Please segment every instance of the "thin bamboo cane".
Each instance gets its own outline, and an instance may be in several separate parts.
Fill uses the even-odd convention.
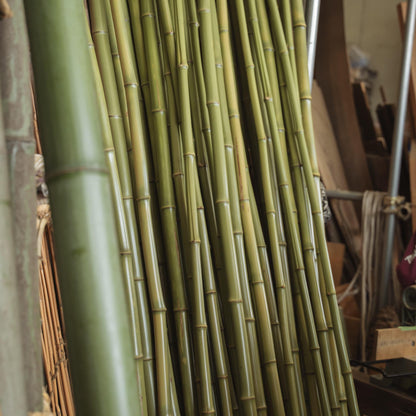
[[[103,133],[102,137],[107,167],[110,173],[110,180],[115,211],[117,229],[119,242],[121,263],[125,281],[124,282],[128,303],[134,349],[134,358],[136,362],[137,379],[139,399],[142,414],[147,414],[147,403],[144,374],[142,339],[139,317],[138,306],[135,289],[136,275],[140,278],[141,260],[136,246],[135,256],[136,270],[133,265],[132,242],[132,233],[129,229],[129,225],[127,219],[123,191],[119,174],[120,170],[117,162],[106,102],[93,42],[89,33],[89,47],[94,74],[97,94],[98,105]]]
[[[128,316],[123,288],[109,185],[102,147],[101,131],[90,58],[88,54],[84,10],[81,2],[51,4],[41,1],[34,4],[29,1],[26,5],[26,16],[29,28],[41,134],[45,156],[56,238],[57,259],[65,308],[66,330],[69,354],[77,358],[70,362],[78,415],[120,414],[127,415],[139,414],[139,405],[137,397],[137,383],[131,362],[133,351],[129,333]],[[51,80],[55,88],[49,88]]]
[[[155,386],[153,366],[153,350],[150,319],[148,307],[147,290],[144,278],[142,261],[138,237],[138,233],[134,205],[132,187],[123,120],[118,96],[117,85],[111,55],[104,5],[102,1],[90,1],[90,16],[92,28],[92,32],[106,100],[108,116],[116,155],[127,229],[131,246],[135,287],[136,291],[139,324],[142,332],[141,341],[144,355],[143,359],[148,410],[149,414],[155,414]]]
[[[144,1],[141,6],[141,11],[143,30],[145,37],[145,49],[147,60],[150,85],[150,93],[152,113],[152,119],[155,137],[152,141],[157,159],[157,165],[159,180],[159,200],[163,227],[162,229],[166,241],[175,241],[178,247],[179,239],[175,214],[175,201],[171,176],[171,163],[169,153],[169,140],[167,128],[166,105],[163,89],[160,61],[157,52],[156,29],[153,9],[150,1]],[[181,258],[177,248],[170,245],[166,249],[170,278],[172,282],[173,298],[174,303],[179,297],[179,291],[182,286],[183,298],[185,295],[183,273],[181,267]],[[210,385],[210,378],[209,371],[199,375],[201,379],[202,390],[209,393],[206,386]],[[178,329],[182,328],[177,338],[179,344],[190,341],[183,338],[183,326],[188,324],[184,318]],[[183,355],[190,349],[184,343],[184,347],[179,347],[180,359],[190,361],[187,355]],[[182,304],[174,304],[174,313],[179,315],[184,313],[183,308],[186,302],[182,300]],[[209,351],[201,343],[197,343],[196,351],[199,347],[200,359]],[[203,406],[208,412],[212,407],[212,399],[208,397]],[[193,384],[191,379],[188,384]],[[202,342],[204,336],[202,333]]]
[[[157,393],[157,412],[164,415],[169,413],[171,399],[170,394],[169,374],[170,368],[169,362],[170,358],[168,343],[166,312],[159,272],[150,203],[150,195],[143,121],[141,117],[139,97],[137,89],[139,86],[134,69],[134,61],[127,44],[124,40],[128,37],[127,27],[123,23],[123,10],[119,2],[111,1],[111,8],[117,37],[126,92],[131,132],[135,177],[137,205],[145,265],[148,278],[148,286],[153,316],[153,324],[155,340]]]
[[[244,239],[250,267],[250,279],[253,289],[253,294],[257,315],[257,321],[263,353],[263,365],[266,369],[266,378],[269,391],[269,400],[273,403],[271,407],[275,413],[284,413],[283,402],[280,390],[280,384],[276,364],[276,357],[269,314],[268,301],[266,294],[260,262],[249,198],[245,164],[245,155],[241,127],[239,120],[237,98],[235,94],[235,83],[228,29],[228,16],[225,2],[220,2],[219,8],[220,13],[220,31],[223,42],[223,51],[227,64],[224,71],[227,76],[223,91],[227,91],[229,110],[229,116],[227,113],[227,123],[229,117],[233,131],[233,138],[238,142],[236,156],[237,160],[239,185],[239,195],[244,232]],[[218,62],[216,67],[220,69],[222,62]],[[224,75],[219,74],[220,81]],[[271,285],[268,290],[273,290]],[[231,139],[231,134],[227,135]]]
[[[320,391],[323,403],[327,403],[328,401],[321,360],[317,335],[313,318],[311,305],[306,282],[298,232],[295,224],[293,220],[293,212],[291,196],[288,187],[288,173],[284,169],[284,163],[277,163],[279,184],[282,199],[289,230],[289,242],[294,255],[296,256],[296,274],[301,290],[303,303],[306,310],[304,315],[308,320],[307,324],[316,370],[320,376]],[[261,113],[257,89],[253,72],[254,67],[249,48],[248,36],[245,21],[246,21],[244,9],[242,2],[238,2],[237,5],[239,16],[241,40],[245,51],[246,67],[249,78],[253,106],[256,105],[258,137],[259,145],[265,146],[264,155],[262,165],[268,164],[267,157],[267,143]],[[264,62],[260,61],[260,66],[262,73],[263,81],[266,87],[265,92],[267,98],[268,110],[268,115],[271,126],[276,130],[276,125],[275,114],[269,89],[266,70]],[[275,146],[278,151],[278,156],[277,161],[283,161],[283,155],[281,149],[280,142],[275,138],[279,135],[275,132],[273,133]],[[256,40],[256,49],[258,57],[262,57],[262,50],[260,37],[257,33]],[[330,414],[329,405],[326,414]],[[252,28],[256,29],[255,24]],[[268,175],[264,175],[266,179]]]
[[[256,414],[256,403],[253,386],[253,379],[249,347],[245,323],[240,281],[233,235],[227,180],[227,176],[221,113],[219,106],[219,98],[217,77],[215,71],[215,64],[214,47],[212,35],[212,20],[209,0],[199,0],[198,5],[201,27],[201,49],[205,55],[203,63],[208,107],[212,129],[213,157],[215,172],[214,190],[218,220],[221,231],[222,246],[227,260],[224,265],[228,289],[228,299],[232,316],[236,346],[236,350],[240,367],[240,398],[244,414]]]
[[[293,123],[300,159],[304,166],[305,178],[309,194],[311,205],[315,230],[325,278],[325,282],[332,316],[337,344],[338,352],[340,359],[342,371],[345,381],[347,393],[349,410],[353,414],[359,414],[353,378],[349,362],[336,296],[326,243],[325,233],[321,209],[320,198],[317,189],[308,152],[308,149],[304,135],[302,125],[302,119],[298,97],[299,95],[293,80],[293,73],[288,56],[281,23],[276,5],[272,1],[268,1],[271,11],[271,18],[277,34],[276,37],[280,54],[284,75],[286,79],[288,88],[289,100],[292,110]]]
[[[270,348],[273,342],[266,351],[267,357],[260,357],[259,339],[257,333],[252,296],[250,289],[246,252],[244,246],[244,237],[241,216],[232,138],[229,120],[224,78],[218,22],[216,14],[215,3],[211,0],[211,11],[214,43],[215,61],[217,76],[224,137],[224,151],[226,160],[229,189],[231,216],[240,278],[248,337],[249,341],[253,373],[253,378],[258,414],[267,413],[267,408],[261,370],[261,362],[265,363],[267,378],[276,410],[281,397],[279,381],[277,371],[275,356],[274,349]],[[267,335],[267,320],[269,319],[267,307],[267,302],[263,298],[261,306],[265,325],[262,329],[266,331],[265,336],[271,335],[271,329]],[[255,284],[263,283],[254,272],[253,289]],[[261,294],[257,290],[257,295]]]
[[[209,369],[209,362],[207,336],[207,323],[205,315],[205,306],[201,264],[201,244],[198,219],[196,187],[198,182],[197,177],[196,160],[192,130],[190,96],[188,82],[188,61],[187,57],[184,20],[185,14],[183,2],[178,0],[176,12],[178,22],[178,64],[177,71],[179,83],[179,99],[182,117],[181,126],[185,164],[185,172],[189,237],[192,261],[192,275],[194,306],[193,319],[196,332],[196,342],[195,349],[198,355],[199,371],[199,376],[201,380],[201,390],[202,396],[201,411],[205,414],[211,414],[215,413],[211,387],[211,375]]]

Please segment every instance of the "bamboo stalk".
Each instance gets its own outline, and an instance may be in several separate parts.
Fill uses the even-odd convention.
[[[122,188],[119,174],[120,170],[117,162],[111,129],[102,82],[100,76],[97,59],[95,54],[94,45],[90,36],[89,43],[89,47],[95,79],[98,103],[103,133],[103,146],[105,154],[106,163],[110,174],[113,203],[115,208],[116,220],[120,250],[121,263],[125,281],[124,282],[128,304],[134,350],[134,358],[136,362],[137,379],[139,400],[142,414],[147,414],[147,405],[146,392],[144,378],[144,358],[142,344],[142,338],[139,317],[138,304],[135,291],[135,284],[138,279],[142,280],[141,263],[140,253],[137,250],[137,245],[132,249],[132,245],[133,231],[131,231],[132,223],[132,218],[128,224],[126,211],[132,216],[132,213],[125,204],[126,198]]]
[[[123,11],[120,2],[111,1],[111,7],[117,36],[125,86],[131,131],[135,178],[137,205],[143,249],[144,259],[148,280],[148,287],[153,316],[153,324],[155,340],[157,393],[158,414],[168,414],[171,400],[169,378],[170,364],[169,366],[170,357],[168,343],[166,308],[164,300],[159,272],[150,202],[150,193],[143,122],[141,118],[139,96],[137,90],[139,86],[134,69],[134,61],[125,39],[128,37],[127,27],[123,24]]]
[[[71,373],[74,383],[74,394],[78,415],[120,414],[127,415],[139,414],[137,388],[132,361],[133,354],[119,260],[109,183],[102,150],[101,134],[92,67],[88,53],[84,11],[81,3],[50,3],[41,1],[35,4],[27,1],[26,5],[39,110],[40,133],[43,141],[56,238],[56,251],[64,304],[69,355],[76,357],[71,363]],[[55,88],[48,88],[51,79]],[[51,12],[55,19],[49,18]]]
[[[155,414],[155,384],[153,368],[153,347],[150,318],[148,307],[147,290],[145,282],[141,255],[138,237],[138,232],[134,207],[132,187],[124,126],[118,97],[117,84],[112,60],[104,5],[102,1],[90,1],[90,16],[96,53],[101,75],[107,110],[117,162],[117,169],[120,180],[121,193],[125,217],[125,225],[128,238],[124,237],[124,241],[132,246],[122,248],[125,258],[130,250],[131,252],[136,300],[138,312],[139,325],[142,333],[141,340],[143,351],[143,360],[148,411],[151,414]]]
[[[221,112],[219,105],[219,98],[217,77],[215,71],[215,64],[214,47],[212,35],[212,20],[209,0],[200,0],[198,4],[198,12],[200,17],[201,31],[201,49],[204,54],[203,64],[207,97],[207,104],[211,123],[213,158],[215,168],[214,179],[214,190],[218,220],[221,231],[221,242],[227,261],[224,265],[228,289],[228,299],[232,316],[236,346],[236,351],[241,369],[240,374],[240,396],[241,404],[244,414],[256,414],[256,402],[253,387],[252,367],[250,361],[250,353],[245,322],[240,280],[233,234],[230,207],[226,163],[224,151],[224,141]]]

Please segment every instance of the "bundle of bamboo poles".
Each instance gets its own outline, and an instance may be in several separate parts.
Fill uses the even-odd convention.
[[[112,278],[122,279],[129,320],[131,357],[124,361],[137,371],[135,382],[127,372],[123,381],[133,383],[140,414],[196,414],[359,415],[359,411],[329,263],[319,193],[319,173],[315,155],[307,61],[303,0],[175,0],[88,0],[88,25],[80,21],[79,4],[66,11],[63,5],[54,5],[59,15],[65,16],[65,26],[76,21],[89,52],[91,69],[85,79],[95,78],[96,110],[85,108],[101,126],[101,136],[111,188],[122,273]],[[82,388],[92,389],[75,360],[82,341],[78,337],[71,353],[71,328],[68,331],[69,353],[73,367],[75,405],[81,415],[94,408],[93,400],[82,393]],[[55,170],[51,177],[72,173],[58,168],[56,149],[41,112],[54,111],[55,95],[44,92],[39,99],[41,135],[45,132],[44,149]],[[48,2],[43,0],[37,9],[28,5],[29,30],[39,36],[32,41],[36,50],[46,38],[45,17]],[[62,194],[55,179],[51,193],[52,206],[63,207],[57,200]],[[40,56],[34,65],[37,88],[44,80]],[[64,292],[64,308],[71,309],[71,316],[79,319]],[[77,138],[71,164],[83,147]],[[78,85],[79,79],[65,72],[67,78]],[[99,409],[111,398],[103,396]],[[85,153],[91,152],[85,135]],[[50,33],[61,33],[57,24]],[[125,408],[117,414],[131,415]],[[61,152],[58,161],[66,166]],[[117,399],[110,402],[116,410]],[[85,66],[85,52],[80,55]],[[90,336],[85,332],[85,346]]]

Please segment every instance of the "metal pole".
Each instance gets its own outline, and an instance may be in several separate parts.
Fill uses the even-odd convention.
[[[308,69],[310,84],[312,90],[312,85],[314,72],[316,49],[318,27],[320,6],[321,0],[309,0],[307,3],[306,17],[307,33],[308,57]]]
[[[409,0],[407,11],[405,39],[403,53],[401,73],[401,78],[396,119],[393,136],[393,146],[390,169],[388,192],[388,196],[395,198],[398,194],[399,180],[400,176],[404,126],[407,108],[409,83],[415,26],[416,10],[416,0]],[[379,309],[385,306],[387,301],[387,293],[388,283],[391,276],[392,253],[395,227],[395,214],[389,213],[386,220],[384,246],[383,250],[384,264],[380,285]]]
[[[328,190],[327,188],[326,193],[328,199],[332,199],[351,200],[355,200],[359,201],[363,199],[363,193],[361,192],[350,191],[340,190]]]

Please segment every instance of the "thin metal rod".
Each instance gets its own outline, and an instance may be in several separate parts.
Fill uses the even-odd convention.
[[[363,199],[363,195],[365,195],[361,192],[350,191],[340,190],[330,190],[326,189],[326,194],[329,199],[334,199],[351,200],[355,200],[359,201]]]
[[[407,108],[409,83],[415,26],[416,10],[416,0],[409,0],[407,11],[405,39],[402,62],[400,88],[397,113],[393,136],[393,146],[390,169],[388,192],[388,196],[395,197],[398,195],[398,191],[401,167],[401,161],[403,145],[403,137],[405,120]],[[392,253],[395,227],[395,214],[387,214],[385,232],[383,253],[384,259],[384,265],[380,285],[379,309],[385,306],[387,301],[387,293],[388,283],[391,276]]]
[[[311,90],[312,86],[314,73],[315,62],[316,48],[318,28],[320,7],[321,0],[309,0],[307,3],[306,17],[307,31],[308,57],[308,70]]]

